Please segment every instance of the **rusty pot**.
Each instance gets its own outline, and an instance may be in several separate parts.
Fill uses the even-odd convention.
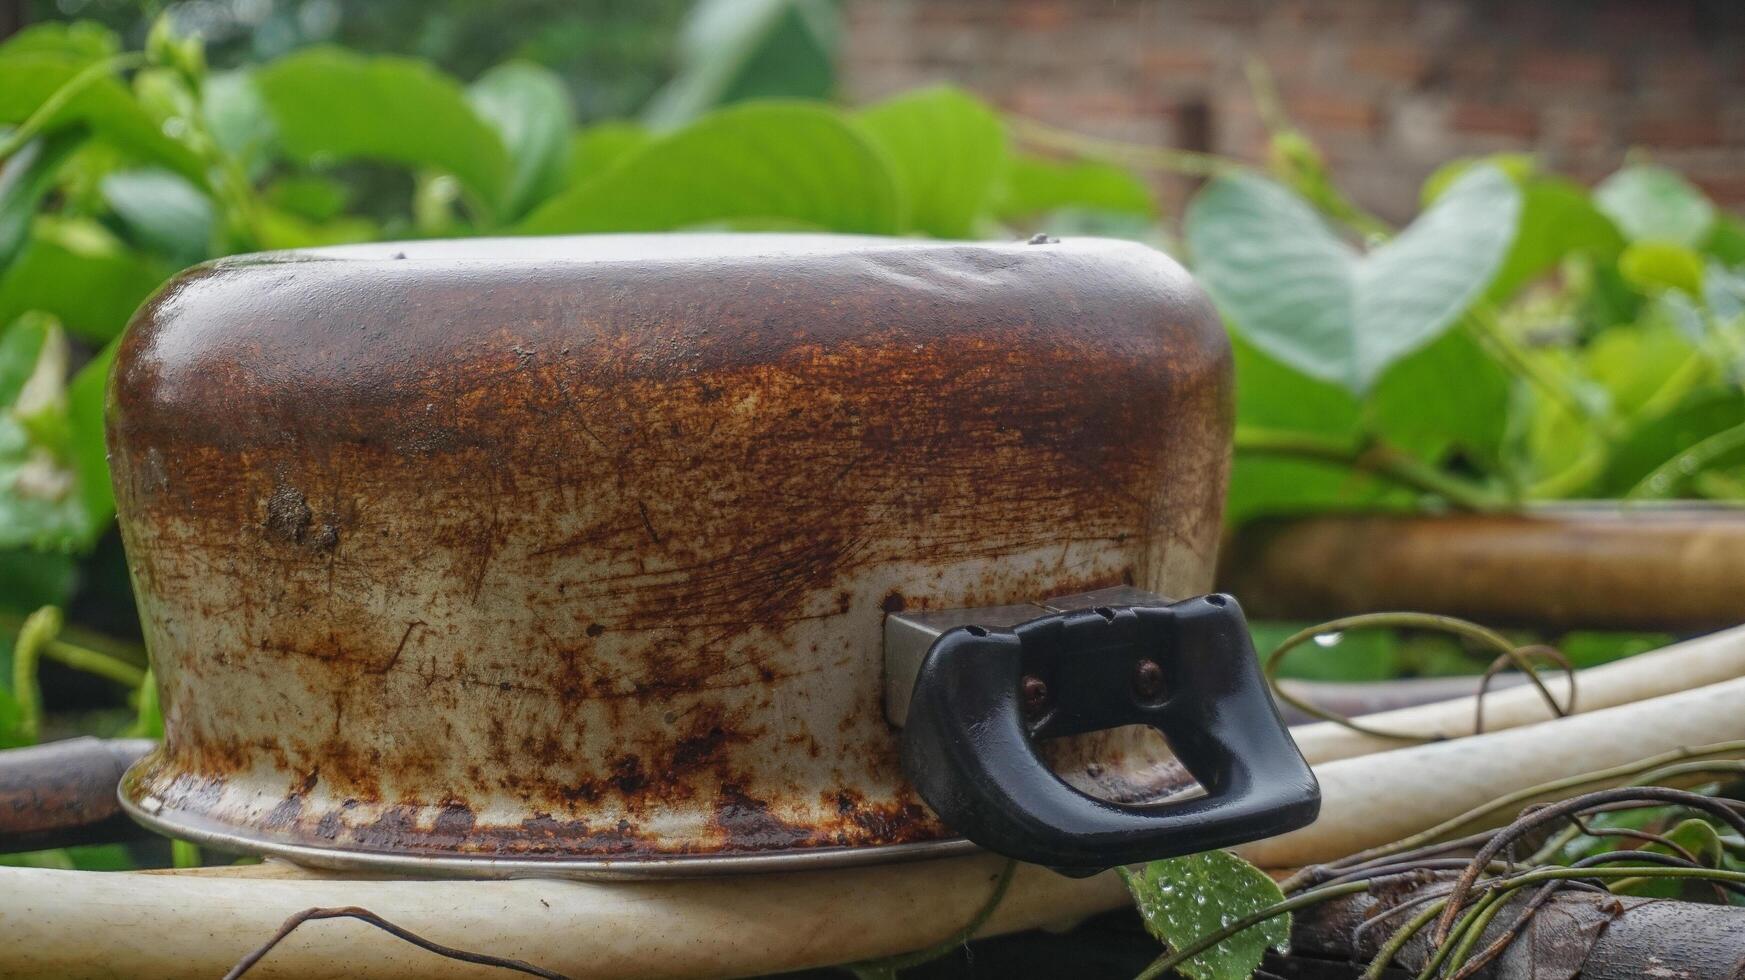
[[[483,875],[716,873],[933,855],[969,847],[960,834],[1031,860],[1080,869],[1282,831],[1313,816],[1314,786],[1259,685],[1235,604],[1085,601],[958,616],[956,630],[929,619],[940,610],[1005,607],[1113,586],[1184,597],[1210,584],[1226,475],[1231,409],[1230,351],[1212,309],[1176,263],[1142,246],[1104,241],[982,245],[819,236],[687,235],[398,243],[246,257],[196,267],[161,290],[129,325],[112,379],[109,436],[120,521],[165,713],[166,739],[123,780],[123,804],[141,821],[172,835],[319,864]],[[1158,809],[1139,806],[1181,788],[1184,763],[1209,795]],[[886,619],[898,635],[906,661],[886,669]],[[1029,746],[1042,738],[1053,775]]]

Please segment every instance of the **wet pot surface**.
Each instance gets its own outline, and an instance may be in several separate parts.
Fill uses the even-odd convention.
[[[1230,353],[1212,310],[1175,263],[1141,246],[1103,241],[994,245],[801,236],[695,235],[388,244],[231,260],[187,272],[150,301],[127,331],[112,382],[109,437],[122,529],[165,710],[166,741],[124,780],[123,799],[137,816],[172,832],[327,864],[356,861],[500,874],[530,868],[603,872],[719,867],[713,860],[874,860],[953,838],[905,783],[882,703],[881,623],[886,612],[1006,604],[1124,583],[1181,596],[1209,586],[1228,459]],[[1050,743],[1058,771],[1074,785],[1109,799],[1146,800],[1176,782],[1166,746],[1149,730],[1119,729]]]

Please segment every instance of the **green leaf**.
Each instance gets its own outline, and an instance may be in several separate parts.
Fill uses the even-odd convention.
[[[292,174],[277,180],[265,187],[263,196],[274,207],[299,217],[314,221],[326,221],[339,216],[352,201],[352,188],[343,182],[317,174]]]
[[[651,101],[643,116],[652,125],[662,129],[684,124],[712,109],[744,100],[774,98],[824,98],[832,94],[835,77],[833,55],[838,46],[839,25],[835,5],[827,0],[701,0],[692,10],[678,37],[679,73]]]
[[[216,215],[211,201],[195,186],[174,173],[156,169],[113,172],[102,179],[100,187],[107,203],[141,243],[168,256],[179,266],[191,265],[209,256]]]
[[[324,221],[310,219],[291,211],[268,206],[258,208],[256,215],[259,246],[265,250],[297,249],[372,241],[381,237],[381,229],[369,219],[342,215]]]
[[[143,161],[157,162],[195,181],[204,181],[204,166],[190,150],[164,135],[159,125],[119,80],[108,76],[95,76],[78,88],[64,107],[49,116],[43,132],[52,132],[81,124],[109,143]],[[39,50],[0,53],[0,123],[21,124],[62,87],[70,83],[94,62],[86,57]]]
[[[1745,265],[1745,222],[1731,215],[1719,214],[1703,246],[1703,251],[1729,266]]]
[[[118,339],[110,343],[75,373],[67,388],[68,442],[66,453],[77,479],[78,497],[90,532],[85,538],[68,541],[77,550],[87,550],[93,546],[114,517],[115,507],[105,439],[105,414],[108,380],[119,344]]]
[[[63,131],[32,140],[0,165],[0,272],[7,268],[24,245],[37,206],[53,185],[60,166],[84,140],[83,132]]]
[[[1277,676],[1287,679],[1342,682],[1381,681],[1401,676],[1400,650],[1401,636],[1396,630],[1358,630],[1337,634],[1330,643],[1311,643],[1297,648],[1282,661]],[[1294,634],[1316,624],[1312,623],[1250,620],[1250,630],[1254,648],[1264,656]]]
[[[511,175],[511,163],[497,132],[477,115],[458,83],[420,61],[386,56],[367,57],[330,47],[316,47],[292,54],[255,71],[255,83],[275,124],[280,142],[292,156],[305,163],[365,158],[452,172],[487,208],[502,205]]]
[[[68,462],[66,449],[69,438],[68,403],[65,382],[69,347],[58,325],[44,315],[23,318],[8,330],[8,343],[1,349],[9,356],[31,356],[28,373],[9,405],[0,410],[0,549],[66,550],[74,543],[94,539],[93,523],[82,507],[78,475]],[[12,344],[9,335],[21,331],[41,334],[40,343]],[[6,374],[17,375],[19,365],[3,365]]]
[[[1152,862],[1137,871],[1120,869],[1150,934],[1173,949],[1180,949],[1238,920],[1284,901],[1284,896],[1269,875],[1237,856],[1223,850]],[[1236,934],[1179,966],[1178,972],[1195,980],[1245,980],[1255,972],[1268,948],[1285,949],[1289,944],[1291,916],[1286,912]]]
[[[1648,323],[1640,325],[1617,325],[1599,333],[1582,353],[1583,366],[1588,375],[1605,386],[1618,413],[1625,416],[1635,415],[1653,402],[1660,402],[1664,408],[1676,405],[1687,391],[1713,379],[1713,372],[1700,358],[1699,351],[1679,328],[1669,323]]]
[[[1519,185],[1524,185],[1536,175],[1536,162],[1531,154],[1519,153],[1496,153],[1485,156],[1454,159],[1438,167],[1423,183],[1420,194],[1420,206],[1427,209],[1460,178],[1476,166],[1491,165],[1502,171]]]
[[[1660,240],[1635,241],[1625,248],[1618,261],[1619,271],[1628,282],[1645,292],[1652,293],[1676,288],[1697,300],[1703,297],[1704,259],[1694,249]]]
[[[1366,429],[1393,445],[1435,462],[1456,450],[1487,464],[1499,459],[1513,387],[1510,374],[1480,348],[1470,333],[1453,329],[1424,348],[1398,361],[1381,377],[1364,405]]]
[[[1335,235],[1306,202],[1278,184],[1250,174],[1220,176],[1195,198],[1187,213],[1187,238],[1198,274],[1233,325],[1259,347],[1312,377],[1341,384],[1357,394],[1368,390],[1391,364],[1442,335],[1490,283],[1510,246],[1521,207],[1521,194],[1508,177],[1494,167],[1480,166],[1461,176],[1435,204],[1397,237],[1365,256]]]
[[[1232,527],[1256,517],[1322,510],[1408,506],[1411,497],[1342,465],[1243,451],[1239,445],[1234,459],[1225,517]],[[1232,338],[1236,366],[1238,431],[1245,427],[1357,438],[1362,407],[1355,397],[1337,385],[1315,380],[1268,356],[1238,336]]]
[[[60,553],[47,553],[29,550],[0,550],[0,610],[22,615],[45,605],[64,605],[70,597],[77,579],[77,571],[73,556]],[[10,676],[10,638],[0,628],[0,677]]]
[[[1567,633],[1557,639],[1555,646],[1578,668],[1596,666],[1664,647],[1677,641],[1679,637],[1668,633],[1645,633],[1577,630]]]
[[[164,735],[164,728],[159,691],[154,673],[148,668],[145,681],[140,686],[137,696],[137,711],[135,723],[127,730],[126,737],[162,739]]]
[[[735,220],[798,223],[832,231],[892,234],[899,229],[898,193],[890,169],[877,149],[835,109],[808,103],[768,102],[729,107],[654,141],[596,179],[560,194],[537,208],[517,229],[526,234],[672,230]]]
[[[44,53],[78,58],[90,63],[115,55],[120,49],[120,40],[112,31],[98,23],[90,21],[64,22],[46,21],[22,29],[0,43],[0,57],[27,52]]]
[[[986,211],[1007,162],[1007,136],[1003,122],[982,101],[954,87],[942,86],[907,93],[861,111],[860,125],[884,151],[892,165],[907,210],[905,228],[941,238],[968,238],[974,233],[978,220]]]
[[[1584,188],[1564,179],[1536,175],[1522,184],[1524,198],[1517,236],[1486,296],[1493,302],[1502,302],[1513,296],[1524,285],[1551,270],[1571,254],[1585,253],[1609,260],[1625,245],[1614,223],[1596,207]]]
[[[639,124],[620,121],[607,121],[584,128],[572,135],[565,184],[574,185],[597,178],[647,145],[653,138],[652,134]]]
[[[201,113],[208,131],[220,148],[240,161],[245,171],[251,174],[265,161],[269,148],[276,145],[277,131],[250,68],[209,74],[201,89]]]
[[[52,314],[73,334],[92,341],[105,342],[119,333],[140,303],[169,275],[169,267],[130,251],[95,223],[39,217],[33,224],[31,237],[13,265],[0,274],[0,322],[6,322],[31,309]]]
[[[993,207],[994,214],[1003,219],[1025,218],[1062,208],[1079,208],[1133,215],[1149,219],[1157,217],[1156,197],[1148,186],[1128,171],[1115,165],[1093,160],[1057,161],[1029,155],[1015,155],[1011,160]]]
[[[1718,867],[1727,850],[1714,825],[1699,817],[1690,817],[1683,820],[1663,835],[1697,857],[1699,862]],[[1656,843],[1647,846],[1665,853],[1674,853],[1670,847]]]
[[[69,386],[66,381],[67,344],[53,318],[35,313],[14,323],[0,338],[0,395],[5,395],[4,411],[0,411],[0,549],[31,548],[40,550],[81,551],[91,547],[113,517],[114,505],[104,442],[104,402],[106,381],[116,345],[110,345],[76,374]]]
[[[506,216],[520,216],[535,203],[551,195],[562,183],[568,150],[573,110],[563,81],[545,67],[526,62],[510,62],[489,70],[468,88],[468,98],[481,119],[495,129],[510,157],[511,175],[503,198]]]
[[[14,322],[0,329],[0,406],[10,407],[18,400],[26,385],[35,375],[45,347],[50,341],[57,326],[52,318],[35,312],[19,318]]]
[[[1698,189],[1674,171],[1654,165],[1631,165],[1606,178],[1595,190],[1594,197],[1600,209],[1612,218],[1631,241],[1657,240],[1694,248],[1701,246],[1710,232],[1715,216],[1714,207]]]
[[[1664,463],[1705,439],[1737,426],[1745,419],[1745,394],[1734,388],[1704,388],[1692,393],[1677,407],[1661,416],[1644,420],[1629,430],[1613,448],[1607,465],[1595,489],[1608,497],[1620,497],[1635,487]]]

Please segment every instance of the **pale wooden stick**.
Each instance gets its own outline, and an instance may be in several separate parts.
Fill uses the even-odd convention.
[[[1312,827],[1237,848],[1247,858],[1266,867],[1290,867],[1326,861],[1404,837],[1511,792],[1572,775],[1623,764],[1683,747],[1745,738],[1745,677],[1602,710],[1481,735],[1322,763],[1314,766],[1324,794],[1321,816]]]
[[[1578,672],[1575,710],[1579,713],[1609,708],[1745,676],[1745,627],[1737,627]],[[1473,734],[1475,698],[1465,698],[1368,715],[1362,719],[1367,727],[1451,739]],[[1400,748],[1411,743],[1368,735],[1328,722],[1294,727],[1291,734],[1310,763],[1321,763]],[[1485,730],[1494,731],[1549,720],[1554,715],[1535,689],[1523,686],[1490,692],[1485,701]],[[1568,678],[1546,672],[1545,684],[1561,704],[1568,696]]]

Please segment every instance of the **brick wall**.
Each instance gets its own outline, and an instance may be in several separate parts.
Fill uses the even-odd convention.
[[[1041,0],[845,0],[844,88],[851,101],[866,102],[920,84],[946,80],[975,90],[1008,110],[1092,135],[1150,144],[1181,146],[1259,160],[1266,138],[1244,75],[1244,60],[1255,55],[1272,71],[1289,115],[1323,147],[1342,186],[1359,201],[1394,220],[1411,214],[1423,176],[1451,157],[1498,151],[1533,151],[1551,168],[1591,182],[1610,173],[1634,147],[1682,171],[1735,211],[1745,208],[1745,0],[1519,0]],[[1158,185],[1173,202],[1187,187],[1177,179],[1161,177]]]

